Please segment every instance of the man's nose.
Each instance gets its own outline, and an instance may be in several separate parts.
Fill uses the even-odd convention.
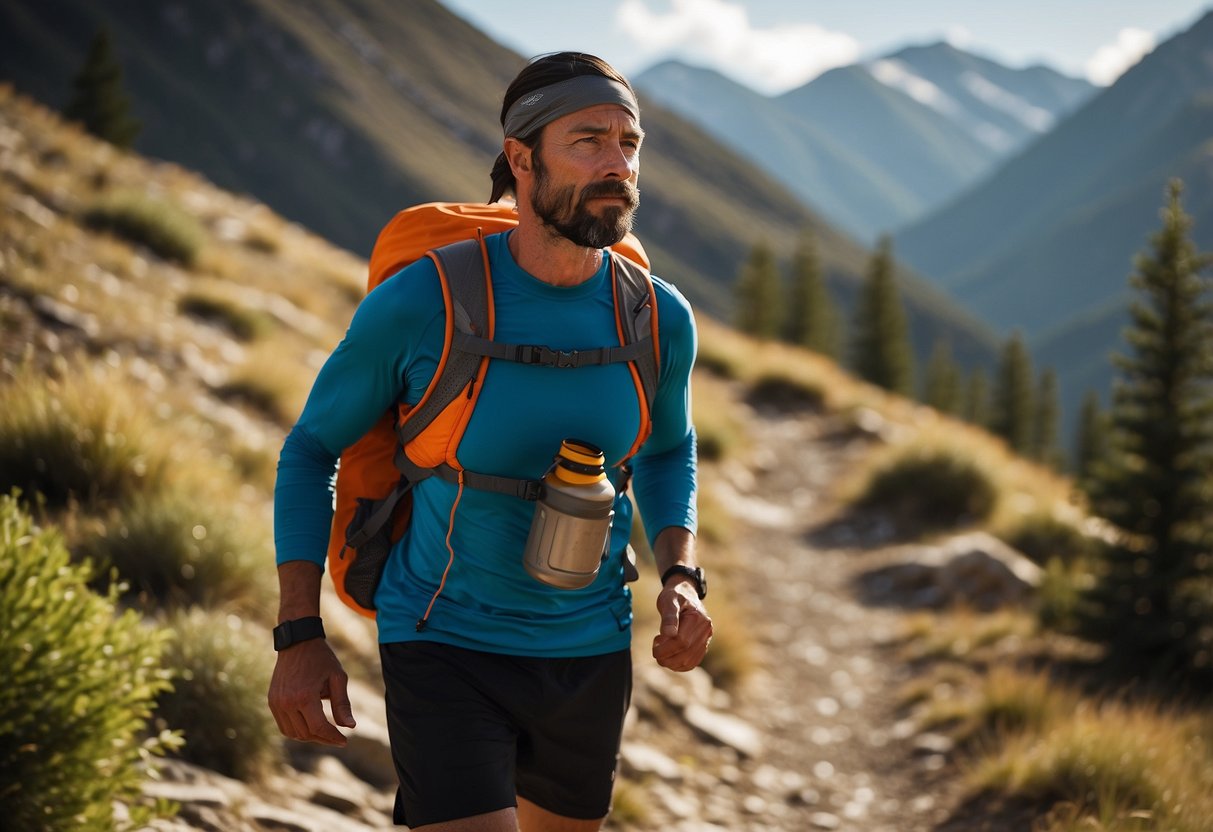
[[[606,142],[604,169],[607,176],[626,180],[631,177],[635,169],[635,155],[633,151],[622,143],[617,141]]]

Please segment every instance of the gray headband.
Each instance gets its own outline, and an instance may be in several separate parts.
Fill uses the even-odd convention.
[[[633,93],[623,84],[599,75],[581,75],[539,89],[522,97],[508,109],[504,122],[504,136],[526,139],[547,124],[561,117],[588,107],[604,104],[617,104],[629,112],[634,119],[639,119],[639,106]]]

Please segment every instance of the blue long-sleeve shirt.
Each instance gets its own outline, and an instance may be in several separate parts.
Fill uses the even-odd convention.
[[[409,529],[394,548],[375,598],[381,642],[421,639],[500,653],[555,657],[593,655],[626,648],[630,641],[631,595],[623,582],[623,553],[631,528],[632,503],[619,497],[609,556],[592,585],[577,591],[541,585],[524,570],[521,556],[536,506],[519,498],[464,488],[430,477],[413,488],[414,509]],[[419,401],[441,358],[445,314],[438,277],[428,257],[387,280],[362,301],[343,340],[321,369],[301,416],[283,444],[275,493],[275,539],[278,563],[304,559],[323,565],[332,518],[332,479],[338,456],[395,403]],[[492,361],[457,456],[467,470],[518,478],[540,478],[565,438],[577,438],[600,446],[610,462],[623,458],[634,441],[640,421],[636,390],[627,364],[568,369]],[[651,540],[670,525],[695,530],[696,455],[690,405],[690,374],[697,344],[691,309],[677,289],[655,277],[661,361],[659,383],[652,408],[653,432],[633,461],[632,489]],[[578,286],[558,287],[542,282],[518,267],[508,249],[506,233],[487,238],[493,282],[497,341],[542,344],[558,350],[588,349],[618,343],[608,264]],[[422,632],[415,629],[437,591],[448,563],[447,533],[455,557]]]

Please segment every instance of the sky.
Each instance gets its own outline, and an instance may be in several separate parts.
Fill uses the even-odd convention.
[[[771,96],[799,86],[831,68],[885,55],[902,46],[944,41],[1015,68],[1041,63],[1072,76],[1107,86],[1159,43],[1189,27],[1213,6],[1213,0],[919,0],[564,0],[441,0],[444,4],[501,43],[526,56],[571,48],[602,56],[630,78],[662,59],[673,58],[717,71]]]

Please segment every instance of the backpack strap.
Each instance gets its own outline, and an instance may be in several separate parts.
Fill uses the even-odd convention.
[[[651,277],[647,269],[612,251],[611,255],[615,309],[621,344],[643,346],[629,365],[638,394],[641,427],[633,446],[617,466],[624,466],[634,456],[651,433],[651,413],[659,381],[660,353],[656,296]]]

